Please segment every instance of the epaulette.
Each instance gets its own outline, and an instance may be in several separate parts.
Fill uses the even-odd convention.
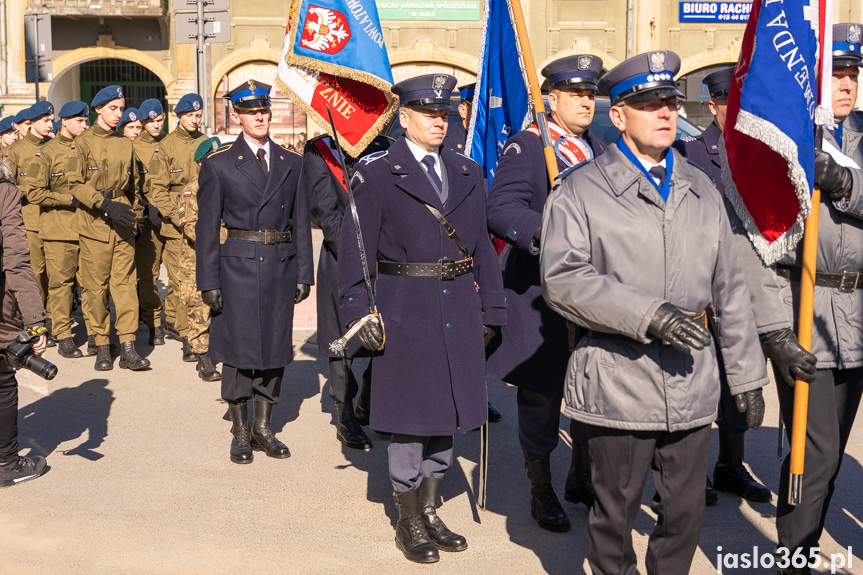
[[[559,173],[556,179],[562,180],[574,171],[594,162],[595,158],[590,160],[581,162],[564,170],[564,171]]]
[[[685,142],[693,142],[698,140],[698,138],[693,136],[688,136],[688,135],[681,138],[680,137],[680,141]]]
[[[479,164],[469,156],[461,152],[455,151],[457,150],[451,150],[455,153],[470,161],[470,162],[474,164],[475,164],[478,168]]]
[[[233,142],[221,147],[215,151],[211,152],[204,157],[208,158],[220,154],[231,149]]]
[[[384,157],[388,155],[388,150],[384,150],[382,151],[376,152],[363,157],[358,160],[358,162],[367,165],[376,160]]]
[[[279,145],[279,147],[280,147],[286,151],[290,152],[298,156],[302,157],[302,153],[299,152],[294,149],[288,147],[284,145]]]

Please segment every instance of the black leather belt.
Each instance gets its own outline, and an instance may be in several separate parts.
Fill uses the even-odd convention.
[[[457,277],[471,272],[473,268],[473,261],[471,257],[466,259],[457,261],[443,259],[436,263],[402,263],[386,261],[378,261],[378,272],[385,275],[389,275],[407,277],[436,277],[442,280],[453,280]]]
[[[117,191],[109,189],[105,190],[101,190],[99,191],[102,196],[104,200],[111,200],[115,198],[119,198],[124,196],[126,194],[122,191]]]
[[[839,273],[816,272],[815,277],[815,285],[818,286],[836,289],[848,293],[853,292],[857,289],[863,289],[863,271],[855,270],[845,270]],[[781,277],[797,282],[801,282],[802,271],[799,267],[777,266],[776,273]]]
[[[260,242],[270,246],[278,243],[292,243],[292,235],[290,230],[282,232],[272,230],[252,231],[233,229],[227,229],[227,239],[231,239],[247,241]]]

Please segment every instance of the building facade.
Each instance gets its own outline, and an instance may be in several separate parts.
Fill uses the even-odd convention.
[[[175,43],[174,21],[176,12],[168,0],[0,0],[6,42],[0,42],[0,98],[5,116],[33,104],[36,86],[25,83],[25,63],[23,18],[26,13],[50,14],[52,37],[52,81],[40,84],[40,95],[58,106],[71,99],[89,100],[100,87],[114,82],[125,87],[129,106],[151,97],[161,98],[171,109],[181,96],[195,89],[195,45]],[[749,2],[690,2],[679,0],[522,0],[537,70],[556,58],[578,53],[590,53],[603,58],[606,71],[629,56],[653,49],[671,49],[681,56],[680,86],[687,98],[685,112],[691,121],[704,126],[710,121],[700,80],[715,67],[737,62]],[[430,72],[451,72],[464,84],[473,80],[477,71],[484,0],[376,0],[395,81]],[[230,42],[209,44],[208,59],[212,131],[238,132],[228,119],[222,95],[249,77],[273,84],[291,3],[284,0],[233,1],[230,7]],[[279,91],[274,92],[274,137],[288,144],[321,131]],[[835,3],[834,22],[861,22],[861,3],[841,0]]]

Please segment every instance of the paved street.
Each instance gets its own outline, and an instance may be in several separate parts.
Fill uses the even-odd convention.
[[[93,357],[66,361],[52,348],[45,356],[61,368],[56,380],[45,381],[28,372],[19,374],[22,453],[46,455],[51,469],[43,478],[0,491],[0,573],[12,575],[186,574],[469,573],[587,573],[586,509],[564,504],[574,526],[568,534],[543,532],[529,516],[529,486],[516,438],[515,388],[493,380],[489,386],[491,400],[503,412],[503,422],[491,424],[488,511],[477,510],[473,493],[478,483],[479,433],[468,433],[456,438],[457,463],[446,477],[440,514],[450,527],[466,536],[470,547],[463,553],[443,554],[440,563],[424,567],[407,562],[392,542],[396,514],[386,470],[386,439],[373,433],[374,448],[368,453],[344,448],[335,439],[333,407],[325,385],[327,362],[318,358],[313,329],[295,330],[295,361],[288,369],[272,427],[293,453],[288,460],[269,459],[257,452],[252,465],[240,466],[229,462],[230,425],[217,383],[202,383],[191,364],[181,363],[180,342],[171,340],[156,349],[146,345],[146,328],[138,332],[139,347],[154,365],[150,371],[135,373],[116,368],[110,372],[93,372]],[[775,502],[751,505],[721,493],[719,505],[709,509],[691,573],[707,575],[714,572],[718,545],[724,553],[769,552],[775,544]],[[825,556],[854,549],[853,568],[836,572],[863,574],[863,434],[857,421],[822,541]],[[763,429],[748,435],[748,460],[754,474],[776,491],[780,468],[776,457],[778,409],[773,386],[766,390],[768,409]],[[642,560],[654,517],[649,506],[654,490],[648,483],[633,539]],[[561,444],[551,460],[560,497],[569,463],[568,436],[562,428]],[[297,328],[314,326],[314,293],[297,311]],[[725,573],[775,573],[775,569],[724,569]],[[716,458],[715,429],[710,465]]]

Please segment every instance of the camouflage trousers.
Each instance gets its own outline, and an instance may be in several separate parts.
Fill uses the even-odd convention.
[[[198,354],[203,354],[207,352],[209,347],[210,308],[202,301],[201,294],[196,285],[196,258],[194,249],[187,239],[183,238],[178,279],[181,299],[187,311],[188,325],[188,339],[192,352]]]

